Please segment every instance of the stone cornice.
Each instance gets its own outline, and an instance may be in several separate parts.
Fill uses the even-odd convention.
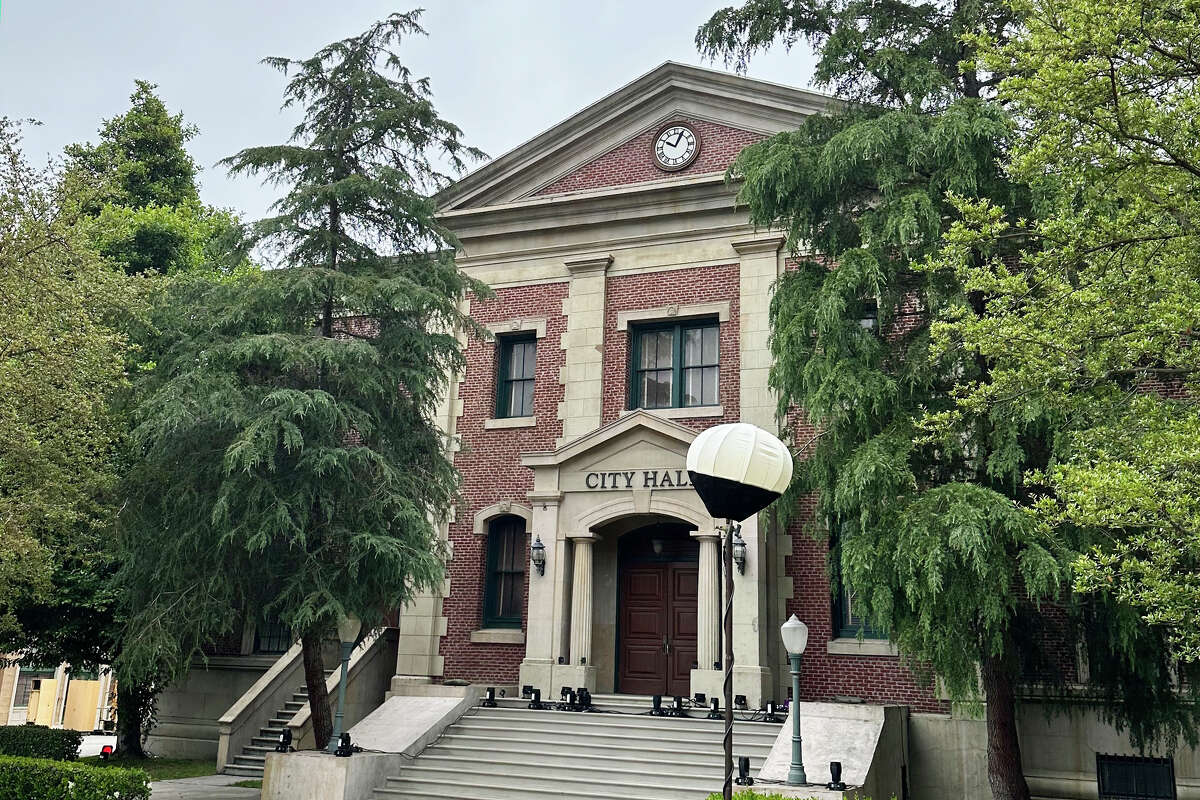
[[[766,234],[736,239],[730,242],[731,245],[740,256],[778,252],[786,240],[786,236],[779,233]]]
[[[604,254],[578,257],[566,259],[564,263],[569,273],[573,276],[583,276],[596,273],[603,273],[611,265],[613,258],[611,254]]]

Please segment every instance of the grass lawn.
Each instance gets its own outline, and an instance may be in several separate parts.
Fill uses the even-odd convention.
[[[83,763],[99,767],[111,766],[144,769],[150,776],[152,781],[205,776],[216,774],[216,759],[195,760],[156,758],[141,759],[127,758],[118,758],[105,760],[98,756],[93,756],[79,759]]]
[[[230,784],[235,787],[246,788],[253,788],[262,789],[262,780],[244,780]]]

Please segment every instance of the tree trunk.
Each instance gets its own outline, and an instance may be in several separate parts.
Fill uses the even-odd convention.
[[[1015,717],[1015,703],[1012,678],[1001,658],[987,657],[981,665],[981,676],[983,688],[986,694],[986,711],[988,774],[993,800],[1030,800],[1030,792],[1024,777]]]
[[[320,751],[326,747],[332,732],[332,720],[326,684],[326,675],[322,655],[323,637],[320,631],[309,631],[302,635],[301,640],[304,665],[305,681],[307,689],[316,748]]]
[[[142,720],[145,712],[143,700],[146,693],[125,681],[118,681],[117,690],[117,711],[115,752],[123,757],[134,758],[146,758],[142,743]]]

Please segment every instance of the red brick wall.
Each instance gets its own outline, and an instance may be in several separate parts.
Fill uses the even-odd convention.
[[[611,277],[606,282],[606,313],[604,345],[602,423],[615,421],[627,407],[629,342],[628,331],[617,331],[617,312],[667,306],[724,301],[730,301],[730,319],[720,324],[720,401],[724,408],[724,416],[720,418],[708,417],[675,420],[694,429],[703,429],[715,424],[736,421],[740,414],[739,264],[715,266]]]
[[[465,501],[449,531],[454,550],[449,568],[450,594],[443,602],[443,612],[448,619],[448,634],[442,638],[440,652],[445,658],[444,678],[516,683],[525,645],[471,644],[470,633],[481,627],[486,538],[473,535],[473,521],[476,511],[505,500],[527,506],[526,494],[532,487],[532,472],[519,464],[520,453],[554,449],[556,439],[562,435],[562,424],[557,418],[557,408],[564,396],[558,373],[565,359],[560,343],[566,323],[561,307],[569,285],[564,283],[497,289],[495,299],[471,301],[471,316],[481,324],[531,317],[547,319],[546,335],[537,341],[534,404],[537,427],[509,429],[484,430],[484,421],[495,416],[496,344],[473,339],[467,345],[468,373],[458,389],[464,411],[457,425],[463,448],[454,460],[462,475]]]
[[[786,615],[795,614],[809,626],[809,643],[804,657],[801,678],[801,700],[828,701],[839,696],[856,697],[868,702],[907,704],[915,711],[947,712],[949,705],[935,698],[931,687],[919,685],[913,674],[901,663],[898,656],[833,655],[827,652],[826,643],[833,638],[833,598],[827,564],[828,540],[813,535],[817,497],[811,495],[802,501],[788,531],[792,538],[791,556],[785,556],[785,574],[793,580],[793,596],[786,604]],[[816,428],[805,421],[803,413],[795,412],[789,421],[795,431],[794,442],[803,443],[812,439]]]
[[[725,170],[745,146],[765,138],[763,135],[710,122],[681,117],[679,121],[688,121],[701,136],[701,148],[696,160],[686,168],[674,173],[664,171],[655,166],[651,154],[651,143],[661,124],[645,130],[626,143],[596,158],[574,171],[557,179],[547,186],[535,192],[535,196],[572,192],[657,180],[677,175],[692,175]]]

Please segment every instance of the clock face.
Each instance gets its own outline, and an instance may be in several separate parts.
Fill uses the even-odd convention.
[[[692,163],[698,155],[700,147],[700,136],[694,129],[684,123],[669,123],[659,131],[652,144],[654,162],[660,168],[667,171],[680,170]]]

